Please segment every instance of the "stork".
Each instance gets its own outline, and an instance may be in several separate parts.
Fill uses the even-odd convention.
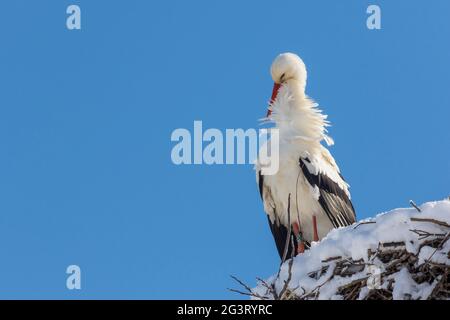
[[[350,199],[349,186],[344,179],[332,155],[322,143],[323,140],[329,147],[335,143],[327,134],[327,116],[322,113],[317,104],[305,94],[307,75],[305,64],[300,57],[292,53],[283,53],[276,57],[271,66],[271,75],[274,82],[273,91],[266,118],[267,121],[272,122],[279,131],[279,170],[274,175],[264,175],[258,160],[255,167],[257,183],[273,236],[282,262],[297,255],[310,247],[311,242],[321,240],[331,229],[350,225],[354,223],[356,218],[355,211]]]

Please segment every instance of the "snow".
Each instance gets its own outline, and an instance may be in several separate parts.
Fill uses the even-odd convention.
[[[410,295],[412,300],[421,299],[426,299],[431,293],[436,283],[431,284],[423,283],[419,285],[415,283],[407,269],[403,268],[401,271],[394,275],[394,279],[396,284],[393,291],[393,300],[403,300],[405,296]]]
[[[440,221],[450,224],[450,201],[446,200],[429,202],[419,207],[421,212],[414,208],[403,208],[380,214],[374,218],[366,219],[347,227],[332,230],[320,243],[313,243],[311,249],[293,259],[288,288],[299,297],[311,292],[317,291],[316,299],[342,299],[338,292],[338,288],[349,284],[355,280],[371,277],[378,272],[383,272],[386,264],[382,262],[375,256],[369,254],[369,249],[373,254],[382,244],[398,242],[403,244],[406,251],[417,255],[419,265],[430,262],[450,265],[449,255],[450,241],[445,242],[441,250],[423,244],[423,240],[412,230],[423,230],[433,235],[426,239],[433,239],[437,235],[444,236],[449,232],[449,228],[423,219],[431,219]],[[412,278],[406,267],[389,276],[390,281],[394,283],[392,293],[392,299],[426,299],[431,293],[437,282],[417,284]],[[289,260],[281,266],[279,273],[260,283],[252,290],[258,296],[273,299],[273,295],[267,288],[267,284],[273,285],[278,294],[283,289],[285,282],[289,276]],[[356,261],[362,261],[363,270],[345,277],[339,276],[330,277],[336,266],[337,260],[333,261],[333,257],[347,258]],[[365,287],[359,292],[359,298],[363,299],[373,288]],[[324,266],[328,266],[326,272],[317,277],[311,276],[311,272],[319,271]],[[388,281],[382,281],[375,289],[387,288]],[[422,221],[412,221],[417,217]]]

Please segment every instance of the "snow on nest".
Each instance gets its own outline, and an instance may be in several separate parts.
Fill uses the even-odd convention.
[[[436,298],[437,286],[444,287],[443,291],[447,291],[450,263],[449,255],[450,241],[446,241],[450,228],[450,200],[424,203],[420,208],[421,212],[414,208],[396,209],[359,222],[347,227],[332,230],[321,242],[314,243],[311,249],[284,263],[278,273],[265,281],[260,281],[252,291],[253,298],[276,299],[374,299],[383,297],[387,299],[428,299],[433,292]],[[437,297],[447,299],[450,295],[446,294]]]

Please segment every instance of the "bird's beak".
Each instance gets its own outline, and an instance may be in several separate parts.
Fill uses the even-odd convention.
[[[278,83],[274,83],[272,94],[270,102],[270,105],[272,105],[274,101],[275,101],[279,90],[281,86],[282,85]],[[269,117],[271,115],[272,111],[269,106],[266,117]]]

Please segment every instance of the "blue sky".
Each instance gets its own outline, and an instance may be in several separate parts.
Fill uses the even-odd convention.
[[[258,4],[239,1],[10,1],[0,4],[0,226],[0,298],[241,298],[225,289],[236,286],[229,277],[230,273],[253,285],[255,276],[266,277],[276,272],[279,261],[257,191],[252,166],[175,166],[171,161],[171,132],[178,127],[192,129],[194,120],[202,120],[204,128],[257,128],[259,120],[265,113],[272,86],[269,69],[272,60],[279,52],[292,51],[302,56],[309,70],[307,93],[319,102],[333,124],[329,132],[337,143],[331,150],[349,183],[359,219],[393,208],[407,206],[410,198],[418,203],[441,199],[450,194],[450,89],[449,1],[258,1]],[[66,27],[66,7],[72,3],[82,7],[82,31],[69,31]],[[70,263],[82,267],[82,290],[67,291],[65,269]],[[367,5],[379,4],[382,11],[382,30],[371,31],[366,28]]]

